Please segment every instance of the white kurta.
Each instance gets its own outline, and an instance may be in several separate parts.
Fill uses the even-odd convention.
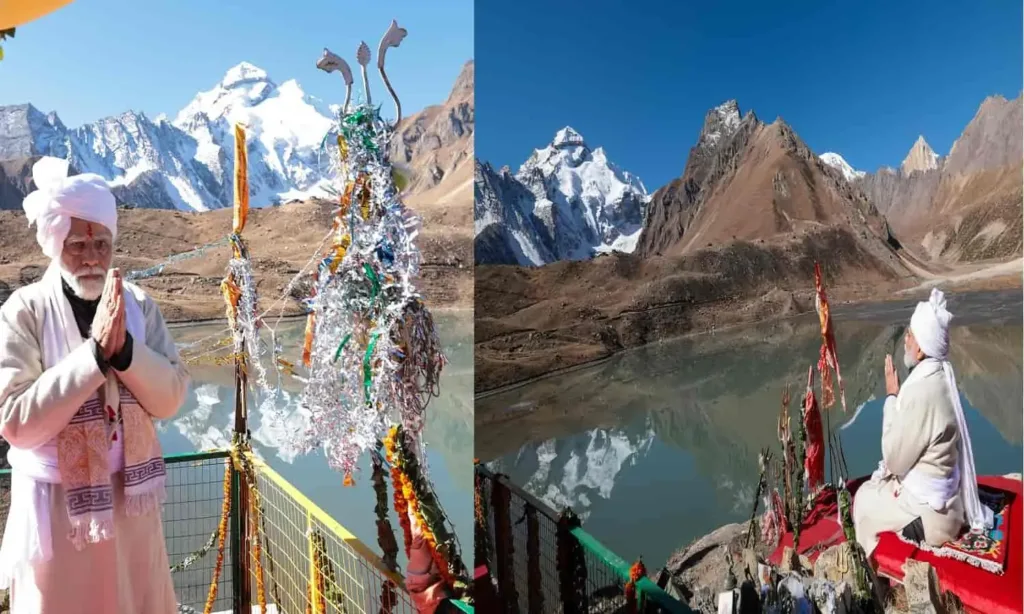
[[[66,536],[69,525],[62,486],[50,485],[53,558],[13,578],[11,593],[12,614],[135,614],[139,613],[172,614],[177,610],[159,513],[133,518],[126,517],[123,508],[123,487],[120,474],[114,474],[116,539],[108,542],[90,545],[78,553]],[[102,387],[106,381],[87,344],[80,347],[55,366],[44,371],[41,352],[46,289],[39,283],[18,289],[0,309],[0,434],[15,448],[31,450],[46,445],[57,436],[87,398]],[[116,375],[154,419],[171,418],[182,404],[188,385],[188,375],[157,305],[136,286],[125,283],[125,292],[131,292],[142,308],[146,329],[145,343],[134,343],[131,368]],[[11,500],[11,506],[31,505],[30,501]]]
[[[884,479],[872,479],[859,488],[854,499],[853,517],[857,540],[869,556],[877,546],[879,534],[888,531],[899,532],[917,518],[921,518],[926,542],[936,547],[958,536],[964,524],[964,511],[960,496],[956,493],[941,510],[934,509],[904,487],[897,476],[904,476],[912,470],[930,478],[946,479],[956,475],[960,440],[955,411],[943,371],[933,365],[923,364],[916,368],[923,370],[903,384],[897,398],[887,397],[883,411],[882,458],[892,476]]]

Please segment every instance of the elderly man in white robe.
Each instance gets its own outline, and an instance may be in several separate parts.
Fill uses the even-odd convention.
[[[8,458],[12,468],[12,495],[8,520],[0,551],[0,588],[10,587],[12,614],[173,614],[177,608],[162,528],[161,505],[165,499],[165,468],[153,421],[173,417],[183,402],[189,378],[157,305],[139,288],[123,281],[117,269],[111,268],[118,221],[115,200],[104,180],[96,175],[67,176],[67,162],[45,157],[32,167],[37,190],[23,200],[29,223],[37,225],[37,240],[52,263],[40,281],[16,290],[0,309],[0,435],[11,445]]]
[[[966,525],[977,530],[991,528],[994,514],[979,501],[973,454],[955,377],[949,360],[949,328],[953,315],[947,311],[945,297],[939,289],[933,289],[929,301],[918,303],[905,338],[905,363],[911,373],[901,387],[891,356],[886,356],[885,375],[887,396],[883,408],[882,460],[872,478],[860,487],[854,499],[853,516],[857,540],[870,558],[877,546],[879,533],[891,531],[904,534],[935,548],[959,536]]]

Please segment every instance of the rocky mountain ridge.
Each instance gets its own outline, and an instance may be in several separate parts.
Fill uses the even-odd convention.
[[[862,193],[852,187],[843,170],[838,170],[815,155],[790,126],[780,118],[769,124],[763,123],[752,111],[741,117],[737,101],[729,101],[708,112],[696,145],[692,148],[683,175],[654,193],[638,249],[640,256],[677,256],[738,241],[751,241],[767,244],[838,228],[852,235],[865,251],[878,260],[881,268],[892,266],[892,252],[884,219]],[[900,266],[894,266],[894,271],[903,272]]]
[[[24,168],[41,155],[68,159],[77,171],[97,173],[110,181],[119,200],[137,207],[202,211],[230,206],[233,196],[233,124],[240,122],[248,127],[250,200],[254,207],[327,196],[332,172],[323,143],[334,127],[337,108],[304,93],[296,80],[277,84],[260,68],[245,61],[230,69],[213,88],[199,93],[170,122],[164,117],[153,119],[132,110],[73,129],[66,128],[55,112],[44,114],[30,104],[0,107],[0,160],[6,164],[0,209],[17,209],[26,190]],[[392,157],[413,175],[411,193],[421,193],[437,186],[444,174],[451,174],[459,165],[468,170],[472,141],[472,62],[468,62],[446,102],[424,110],[404,120],[392,145]]]
[[[885,216],[902,243],[928,260],[945,263],[1008,259],[1022,254],[1022,221],[1021,204],[1024,197],[1021,180],[1024,156],[1024,137],[1021,132],[1022,118],[1022,97],[1010,101],[1001,96],[992,96],[985,99],[945,158],[935,155],[922,136],[918,138],[899,169],[883,168],[857,178],[854,182]]]

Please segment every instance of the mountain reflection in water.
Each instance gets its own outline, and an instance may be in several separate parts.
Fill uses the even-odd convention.
[[[465,557],[472,557],[472,462],[472,311],[446,311],[435,314],[435,321],[449,363],[443,371],[440,396],[430,401],[425,432],[429,466],[440,500],[456,529]],[[249,419],[254,451],[285,478],[378,553],[370,461],[366,454],[361,460],[354,487],[342,487],[342,475],[330,469],[320,449],[305,455],[283,435],[280,418],[287,424],[302,420],[297,408],[303,383],[291,378],[285,378],[275,411],[279,416],[267,418],[258,409],[259,402],[252,402]],[[233,366],[198,365],[190,367],[193,382],[186,403],[175,418],[157,425],[166,455],[227,447],[230,443],[234,420],[234,399]],[[285,358],[297,364],[305,321],[289,320],[278,326],[278,341],[283,345]],[[172,332],[180,348],[216,333],[225,325],[219,324],[173,327]],[[402,531],[392,511],[391,522],[397,531]],[[271,374],[268,381],[275,386],[276,378]],[[215,338],[203,344],[207,347],[220,338]],[[404,566],[404,555],[402,550],[399,559]]]
[[[805,389],[807,369],[817,358],[821,335],[815,316],[811,316],[649,346],[616,356],[607,362],[476,399],[476,456],[557,509],[569,504],[584,520],[584,527],[627,561],[643,555],[650,565],[660,565],[678,548],[724,524],[747,520],[758,475],[757,456],[762,447],[778,448],[776,432],[782,389],[791,384],[795,408]],[[1022,407],[1022,330],[1019,292],[1016,305],[1004,306],[1016,319],[993,323],[970,317],[952,328],[951,359],[959,381],[979,474],[1003,474],[1021,471]],[[823,416],[833,430],[851,418],[857,406],[865,405],[859,417],[840,434],[850,475],[870,474],[880,458],[881,407],[884,396],[883,363],[887,352],[902,369],[903,327],[910,317],[905,308],[884,313],[849,313],[836,319],[838,351],[850,410],[845,416],[838,404]],[[530,405],[530,412],[509,412],[510,406]]]

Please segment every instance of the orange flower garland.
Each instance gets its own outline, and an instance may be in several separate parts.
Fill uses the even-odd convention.
[[[408,503],[403,494],[402,479],[401,472],[393,466],[391,470],[393,485],[395,510],[403,530],[403,539],[407,558],[411,553],[412,537],[411,526],[411,522],[408,515]]]
[[[631,567],[629,573],[630,578],[625,587],[625,594],[627,602],[627,611],[631,614],[636,614],[637,608],[636,582],[647,575],[647,571],[641,559],[638,559]]]
[[[223,500],[221,516],[218,528],[218,547],[216,563],[203,614],[211,614],[218,590],[220,575],[222,571],[227,532],[227,527],[231,504],[231,465],[229,461],[226,465],[223,483]]]
[[[478,565],[489,560],[492,549],[488,518],[489,514],[488,503],[484,494],[484,479],[480,471],[474,471],[474,480],[475,484],[474,493],[474,560]],[[474,459],[474,465],[479,466],[479,459]]]
[[[411,523],[408,511],[416,521],[433,560],[445,585],[449,587],[454,587],[454,581],[449,564],[438,548],[436,537],[423,515],[413,481],[405,471],[405,463],[401,453],[399,438],[400,430],[398,426],[393,426],[384,441],[386,457],[391,466],[395,495],[395,508],[403,528],[406,545],[407,556],[410,555],[412,539]]]
[[[395,440],[397,433],[397,427],[392,427],[383,442],[385,450],[385,457],[390,466],[390,470],[392,481],[394,506],[399,522],[402,527],[405,550],[408,558],[411,553],[412,537],[410,520],[408,514],[408,503],[403,494],[402,474],[396,463]]]
[[[450,587],[455,584],[447,562],[438,550],[436,538],[426,521],[420,508],[420,504],[411,481],[405,473],[401,473],[403,495],[407,500],[409,508],[419,527],[432,558],[445,585]]]
[[[250,477],[250,514],[249,518],[251,539],[254,545],[252,553],[256,576],[257,592],[257,601],[261,614],[266,614],[267,607],[264,572],[262,556],[262,540],[258,528],[260,524],[261,511],[257,500],[258,494],[255,485],[255,479]]]

